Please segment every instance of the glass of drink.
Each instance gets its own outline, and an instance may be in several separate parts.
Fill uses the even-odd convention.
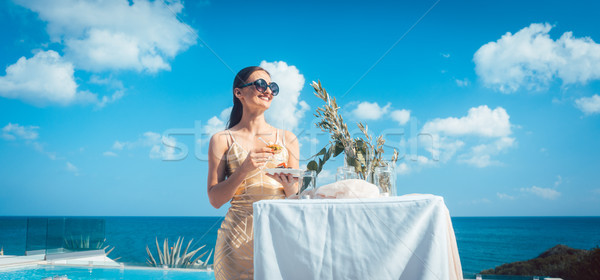
[[[354,167],[350,166],[341,166],[337,168],[336,177],[336,181],[338,181],[350,179],[357,179],[358,177]]]
[[[316,187],[316,171],[312,170],[304,170],[300,176],[299,181],[299,190],[298,194],[302,199],[302,193],[305,191],[313,191]]]

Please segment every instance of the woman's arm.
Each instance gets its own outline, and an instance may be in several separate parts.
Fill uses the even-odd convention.
[[[209,200],[212,206],[218,209],[224,204],[232,198],[238,185],[243,181],[239,179],[239,175],[234,177],[233,174],[226,181],[226,153],[228,148],[226,134],[222,132],[213,135],[210,140],[208,155],[208,166],[207,183]]]
[[[208,159],[209,165],[207,179],[207,190],[210,202],[213,207],[219,208],[232,199],[238,187],[249,172],[265,164],[271,155],[270,150],[266,147],[249,153],[246,159],[238,169],[226,179],[226,154],[228,149],[227,140],[227,136],[223,131],[212,136],[210,141]]]

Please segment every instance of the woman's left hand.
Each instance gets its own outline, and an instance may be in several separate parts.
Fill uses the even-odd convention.
[[[293,194],[297,193],[297,187],[298,177],[295,177],[290,174],[279,173],[273,174],[275,175],[267,174],[267,175],[282,184],[286,192],[286,193],[290,193]]]

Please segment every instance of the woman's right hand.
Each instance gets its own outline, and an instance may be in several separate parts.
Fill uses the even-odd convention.
[[[256,169],[264,167],[268,161],[272,158],[273,154],[272,150],[267,147],[262,147],[249,152],[248,155],[240,167],[240,169],[247,173],[255,170]]]

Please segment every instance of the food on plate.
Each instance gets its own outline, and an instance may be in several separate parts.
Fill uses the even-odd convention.
[[[270,144],[266,146],[269,148],[270,148],[272,153],[277,154],[281,152],[282,150],[282,146],[281,146],[277,144]]]
[[[266,174],[273,175],[281,174],[290,175],[293,177],[299,177],[302,172],[302,170],[289,167],[283,163],[278,166],[273,168],[269,168],[265,169]]]

